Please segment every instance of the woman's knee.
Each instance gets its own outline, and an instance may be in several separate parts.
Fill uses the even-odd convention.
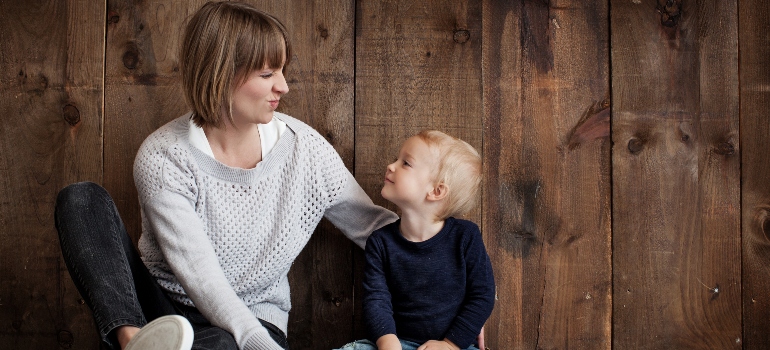
[[[79,182],[77,183],[71,184],[60,190],[57,196],[56,207],[57,211],[68,207],[87,207],[93,204],[94,200],[101,199],[108,195],[106,190],[97,184],[92,182]]]

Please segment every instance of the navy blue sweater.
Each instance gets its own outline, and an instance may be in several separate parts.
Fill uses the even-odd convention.
[[[400,219],[376,231],[368,238],[365,251],[366,263],[363,285],[364,291],[363,304],[369,339],[375,342],[383,335],[394,334],[400,339],[422,344],[427,341],[448,339],[463,349],[473,344],[483,325],[491,313],[494,305],[495,289],[491,264],[483,243],[481,234],[477,225],[467,220],[448,218],[440,232],[425,242],[412,242],[405,239],[399,231]]]

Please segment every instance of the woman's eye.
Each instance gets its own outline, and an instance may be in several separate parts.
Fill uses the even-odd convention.
[[[271,73],[265,73],[261,75],[261,77],[266,79],[272,77],[273,75],[272,71]]]

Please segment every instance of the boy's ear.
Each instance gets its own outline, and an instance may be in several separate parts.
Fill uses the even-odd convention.
[[[445,198],[448,192],[448,189],[446,185],[442,182],[443,183],[438,183],[427,195],[427,200],[430,201],[439,201]]]

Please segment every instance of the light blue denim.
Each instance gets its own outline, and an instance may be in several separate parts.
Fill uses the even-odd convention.
[[[376,344],[368,340],[357,340],[359,341],[352,342],[345,345],[341,348],[335,350],[377,350]],[[401,345],[403,350],[416,350],[421,344],[416,343],[410,341],[400,340]],[[478,348],[473,345],[464,350],[478,350]]]

